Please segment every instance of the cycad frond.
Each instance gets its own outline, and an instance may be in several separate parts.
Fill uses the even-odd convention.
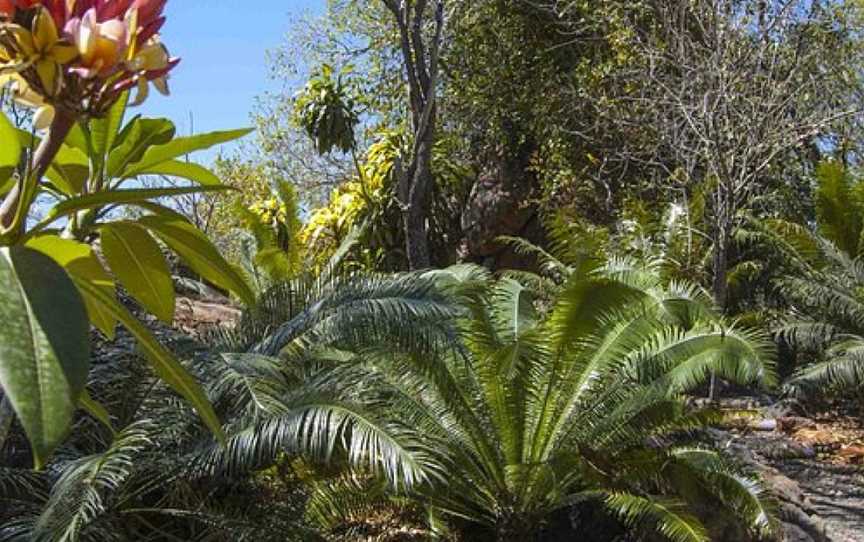
[[[647,527],[662,535],[671,542],[709,542],[710,538],[703,524],[695,516],[688,512],[686,505],[677,500],[655,498],[625,493],[616,492],[607,495],[603,504],[627,524],[634,527],[639,526]]]
[[[76,542],[83,532],[87,530],[89,540],[113,540],[117,536],[111,534],[111,529],[93,529],[97,518],[107,510],[106,500],[124,483],[131,474],[136,456],[151,443],[150,432],[152,428],[149,422],[138,422],[118,434],[110,448],[103,453],[83,458],[68,465],[52,489],[51,495],[34,529],[33,539],[42,542]]]

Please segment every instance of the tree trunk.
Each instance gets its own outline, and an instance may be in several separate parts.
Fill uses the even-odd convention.
[[[713,270],[712,293],[716,305],[722,316],[726,314],[728,301],[728,285],[727,278],[729,262],[729,244],[731,240],[731,223],[722,216],[718,218],[718,223],[715,227],[715,232],[713,244]],[[710,378],[709,391],[709,400],[714,401],[716,394],[716,374],[712,371]]]
[[[432,168],[432,152],[434,141],[434,117],[430,122],[428,130],[419,144],[412,175],[408,177],[411,181],[404,204],[403,221],[405,233],[406,251],[411,270],[421,270],[431,267],[428,234],[428,218],[431,193],[434,183]]]
[[[408,89],[414,139],[410,166],[405,170],[399,169],[398,199],[402,207],[404,235],[409,266],[412,271],[430,267],[431,263],[428,236],[428,213],[435,181],[432,170],[432,155],[435,139],[436,109],[436,97],[439,66],[439,56],[443,37],[445,0],[437,0],[434,10],[434,36],[429,44],[424,41],[424,22],[428,0],[418,0],[414,3],[396,0],[381,0],[394,16],[398,27]]]

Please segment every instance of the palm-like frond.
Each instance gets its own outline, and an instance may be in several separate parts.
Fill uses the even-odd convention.
[[[667,539],[673,542],[708,542],[710,539],[706,530],[698,518],[689,513],[686,505],[682,502],[677,500],[652,498],[626,493],[616,492],[608,495],[603,503],[627,524],[633,526],[646,526],[662,535]]]
[[[787,383],[788,388],[797,392],[812,392],[821,388],[836,390],[858,390],[864,386],[864,357],[861,346],[864,342],[864,298],[862,294],[864,283],[864,260],[852,256],[829,239],[811,235],[814,245],[819,248],[820,265],[810,267],[799,275],[786,277],[779,281],[779,287],[792,306],[791,317],[777,329],[778,336],[789,344],[820,356],[817,362],[799,369]],[[832,223],[832,237],[844,232],[834,231],[841,225]]]
[[[32,535],[34,540],[49,542],[73,542],[80,539],[83,532],[87,532],[89,540],[114,540],[118,538],[110,528],[99,528],[95,523],[97,519],[106,509],[106,501],[130,476],[136,455],[152,443],[148,433],[153,430],[148,422],[139,422],[119,433],[110,448],[104,452],[75,461],[67,466],[56,483],[44,510],[35,525]]]

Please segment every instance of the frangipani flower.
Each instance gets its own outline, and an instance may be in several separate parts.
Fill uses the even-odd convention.
[[[180,61],[171,57],[157,34],[166,20],[162,14],[167,0],[0,0],[0,73],[17,73],[30,91],[38,93],[45,103],[77,115],[100,116],[126,91],[137,87],[137,96],[132,105],[142,103],[148,95],[150,82],[162,93],[168,94],[167,75]]]
[[[69,21],[66,27],[66,31],[77,48],[80,57],[74,70],[88,80],[97,74],[107,76],[117,69],[118,64],[124,60],[129,40],[126,22],[116,19],[112,19],[99,23],[96,9],[89,9],[81,19],[76,18]]]
[[[77,55],[75,49],[61,40],[53,19],[46,10],[39,8],[33,18],[31,30],[15,24],[7,24],[0,31],[14,40],[17,47],[17,60],[25,65],[32,65],[38,75],[41,86],[48,96],[54,96],[58,92],[61,80],[58,76],[62,65],[70,63]]]

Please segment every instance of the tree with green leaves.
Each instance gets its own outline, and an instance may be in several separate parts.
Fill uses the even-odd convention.
[[[0,172],[10,178],[4,189],[11,191],[13,186],[26,186],[10,226],[1,236],[4,255],[0,260],[3,272],[6,318],[17,325],[5,327],[0,369],[5,409],[11,404],[32,441],[35,464],[42,465],[65,436],[76,408],[100,410],[83,391],[89,366],[89,323],[110,339],[114,337],[119,322],[133,334],[158,372],[183,396],[195,404],[215,432],[221,427],[201,388],[170,353],[115,297],[118,282],[147,310],[165,322],[173,322],[175,294],[171,274],[161,246],[166,245],[197,273],[250,304],[255,298],[242,276],[231,267],[206,237],[184,217],[157,200],[185,194],[226,190],[217,177],[205,167],[183,160],[187,154],[247,135],[246,129],[176,138],[174,125],[166,119],[147,119],[137,115],[124,123],[128,106],[124,95],[103,118],[83,119],[71,126],[63,141],[50,143],[51,133],[42,138],[14,127],[5,117],[0,117],[0,138],[4,140]],[[138,177],[161,175],[192,181],[183,187],[137,188]],[[49,144],[56,151],[38,179],[16,166],[40,160],[36,146],[44,149]],[[137,218],[119,219],[114,211],[124,207],[138,208],[146,214]],[[50,203],[44,212],[35,214],[37,197]],[[89,243],[98,238],[104,260],[99,259]],[[11,420],[7,414],[0,425],[7,430]],[[52,294],[41,300],[39,290]],[[28,341],[36,341],[38,348],[28,347]],[[45,275],[36,277],[37,268]]]

